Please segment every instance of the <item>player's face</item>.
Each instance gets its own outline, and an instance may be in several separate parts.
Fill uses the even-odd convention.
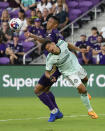
[[[53,18],[49,18],[49,19],[47,23],[47,30],[49,30],[57,28],[58,24],[57,23]]]
[[[56,47],[55,43],[52,42],[52,43],[46,45],[45,49],[50,53],[56,54]]]

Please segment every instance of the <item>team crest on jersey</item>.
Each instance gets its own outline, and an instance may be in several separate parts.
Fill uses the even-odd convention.
[[[74,79],[74,83],[78,83],[78,79]]]

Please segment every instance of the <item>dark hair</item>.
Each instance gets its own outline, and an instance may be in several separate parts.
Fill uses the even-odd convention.
[[[48,17],[54,19],[58,24],[59,22],[59,21],[58,17],[54,16],[50,16],[52,17]]]
[[[25,12],[22,8],[19,12],[25,14]]]
[[[44,4],[42,0],[41,1],[41,5],[43,5]],[[45,5],[47,5],[48,1],[46,0]]]
[[[85,36],[87,35],[84,34],[80,35],[80,37],[87,37]]]
[[[88,45],[80,45],[79,49],[80,47],[80,49],[85,48],[86,50],[87,46]]]
[[[19,12],[23,14],[24,14],[23,18],[24,17],[25,18],[25,11],[22,9],[21,8]]]
[[[35,13],[41,13],[42,14],[40,10],[39,10]]]
[[[98,31],[97,27],[92,27],[91,30],[97,30]]]
[[[102,35],[99,35],[97,36],[102,38]]]
[[[53,41],[49,40],[46,40],[43,44],[41,48],[42,48],[43,51],[48,43],[49,44]]]

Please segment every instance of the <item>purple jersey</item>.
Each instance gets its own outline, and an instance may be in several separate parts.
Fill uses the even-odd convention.
[[[89,60],[93,59],[92,58],[92,50],[91,50],[87,53],[85,53],[85,57]],[[78,58],[82,58],[82,53],[80,53],[82,52],[78,53]]]
[[[96,60],[92,57],[92,50],[91,50],[87,53],[85,53],[85,57],[89,60],[88,64],[96,64]],[[83,59],[81,51],[79,54],[78,52],[78,59],[80,64],[85,64],[85,63]]]
[[[99,57],[100,61],[99,64],[105,64],[105,53],[103,56],[102,52],[99,53]]]
[[[6,44],[2,43],[0,45],[0,57],[1,57],[5,56]]]
[[[80,48],[84,46],[84,47],[91,46],[89,42],[87,41],[77,41],[75,45]]]
[[[31,25],[27,27],[27,29],[30,33],[31,32],[33,27]]]
[[[15,47],[13,42],[10,43],[8,43],[8,47],[10,47],[13,51],[15,53],[19,52],[23,52],[23,48],[22,43],[18,43]]]
[[[64,38],[61,34],[57,29],[53,29],[52,32],[48,33],[46,31],[46,36],[45,37],[49,38],[51,41],[57,43],[59,39],[65,40],[64,39]],[[48,51],[46,50],[44,52],[46,57],[48,55]]]
[[[47,37],[48,38],[53,42],[57,43],[59,39],[65,40],[64,39],[63,37],[57,29],[53,29],[55,30],[51,30],[53,31],[49,33],[46,32],[46,34],[45,39]],[[46,78],[45,74],[43,75],[42,76],[39,81],[38,83],[44,86],[45,87],[53,86],[51,85],[55,82],[51,82],[50,79]],[[59,68],[57,68],[53,75],[57,80],[58,78],[61,74],[58,69]],[[47,57],[48,54],[48,51],[46,50],[45,49],[44,53]]]
[[[6,47],[6,44],[2,43],[0,45],[0,51],[5,51]]]
[[[95,44],[97,41],[97,37],[99,36],[92,36],[88,37],[88,42],[92,44]]]
[[[92,48],[96,50],[100,50],[101,43],[95,43],[97,44],[93,44],[92,47]]]
[[[45,32],[46,34],[45,30],[46,29],[44,29],[40,27],[41,28],[37,28],[34,26],[28,30],[30,31],[30,32],[36,35],[40,36],[45,37]]]

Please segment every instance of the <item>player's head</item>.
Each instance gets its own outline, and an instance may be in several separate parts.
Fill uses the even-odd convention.
[[[43,48],[46,49],[49,53],[56,54],[57,54],[57,47],[55,43],[49,40],[48,40],[44,43]]]
[[[58,27],[59,23],[59,21],[57,17],[56,16],[52,16],[48,19],[47,26],[47,30],[57,29],[56,28]]]

